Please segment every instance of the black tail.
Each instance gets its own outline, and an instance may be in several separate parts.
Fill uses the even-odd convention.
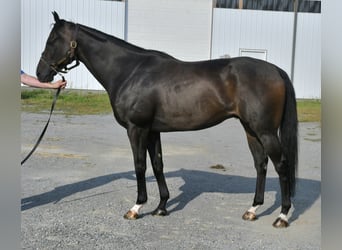
[[[298,164],[298,124],[297,113],[296,100],[294,88],[291,81],[288,76],[283,70],[279,69],[279,73],[285,82],[286,93],[285,102],[282,121],[280,128],[280,137],[282,150],[286,159],[288,169],[290,185],[290,195],[293,196],[295,195],[296,184],[296,180]]]

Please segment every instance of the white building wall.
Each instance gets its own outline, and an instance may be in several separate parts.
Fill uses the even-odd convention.
[[[211,38],[212,10],[213,5],[212,0],[171,0],[128,0],[127,36],[128,42],[132,43],[144,48],[158,50],[165,52],[179,59],[190,61],[208,59],[210,58]]]
[[[212,59],[219,58],[229,54],[232,57],[240,56],[241,49],[247,49],[254,50],[258,52],[265,51],[266,55],[266,61],[273,63],[282,68],[291,76],[292,51],[293,41],[294,12],[264,11],[214,8],[213,17]],[[320,98],[320,88],[321,84],[320,63],[320,14],[304,13],[298,13],[295,66],[293,83],[296,91],[297,98]],[[260,58],[258,53],[254,56]]]
[[[21,0],[21,67],[27,74],[35,75],[36,67],[42,52],[45,48],[45,44],[54,22],[51,12],[56,11],[59,15],[61,19],[80,23],[97,29],[123,39],[125,30],[125,2],[89,0]],[[65,76],[68,81],[67,88],[80,89],[85,89],[102,90],[103,88],[89,72],[82,63],[80,66],[72,70]],[[57,81],[58,75],[55,79]]]

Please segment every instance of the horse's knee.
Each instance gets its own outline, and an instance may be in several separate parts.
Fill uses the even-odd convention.
[[[139,163],[136,163],[135,166],[135,172],[138,180],[138,178],[143,178],[145,177],[146,169],[146,164],[143,162]]]
[[[255,164],[255,168],[258,175],[265,176],[267,172],[267,165],[268,159],[266,158],[267,159],[263,162],[258,164]]]

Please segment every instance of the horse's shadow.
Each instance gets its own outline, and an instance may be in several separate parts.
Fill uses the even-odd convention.
[[[231,193],[235,194],[244,193],[254,193],[256,179],[254,178],[210,172],[194,170],[189,170],[182,169],[165,173],[166,179],[175,178],[183,178],[184,184],[178,189],[182,192],[176,197],[171,199],[168,203],[169,212],[181,210],[190,202],[203,193]],[[92,178],[82,181],[57,187],[50,191],[21,199],[21,209],[22,211],[50,203],[55,203],[71,195],[98,187],[120,179],[126,179],[135,181],[134,171],[122,172],[124,173],[111,174]],[[294,209],[290,221],[294,221],[302,214],[313,205],[313,204],[320,196],[320,191],[321,181],[298,178],[297,191],[296,196],[293,200],[293,205]],[[273,205],[257,216],[262,216],[270,214],[280,206],[281,200],[279,184],[279,179],[275,177],[268,177],[266,180],[266,192],[276,192],[276,197]],[[149,182],[154,182],[155,178],[150,176],[145,179]]]
[[[172,199],[168,203],[168,207],[174,206],[173,208],[168,210],[171,212],[183,209],[189,202],[203,193],[227,193],[238,194],[249,193],[254,194],[255,190],[256,178],[233,175],[229,175],[202,171],[181,169],[177,171],[166,173],[166,178],[181,177],[185,183],[179,188],[181,192],[178,196]],[[291,222],[297,220],[299,216],[312,206],[315,201],[320,197],[321,181],[298,178],[297,183],[296,195],[292,200],[293,212],[288,222]],[[257,216],[261,217],[270,214],[281,206],[281,195],[279,181],[279,177],[268,177],[266,180],[266,187],[265,192],[275,192],[275,200],[273,205]]]

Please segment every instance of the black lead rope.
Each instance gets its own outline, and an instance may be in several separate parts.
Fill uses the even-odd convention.
[[[40,143],[46,131],[50,121],[56,102],[61,90],[61,88],[60,86],[57,90],[52,103],[50,112],[49,117],[45,126],[41,133],[41,134],[38,139],[36,143],[32,149],[27,155],[21,162],[21,165],[23,165],[26,161],[34,152]],[[65,81],[64,77],[62,75],[62,80]]]

